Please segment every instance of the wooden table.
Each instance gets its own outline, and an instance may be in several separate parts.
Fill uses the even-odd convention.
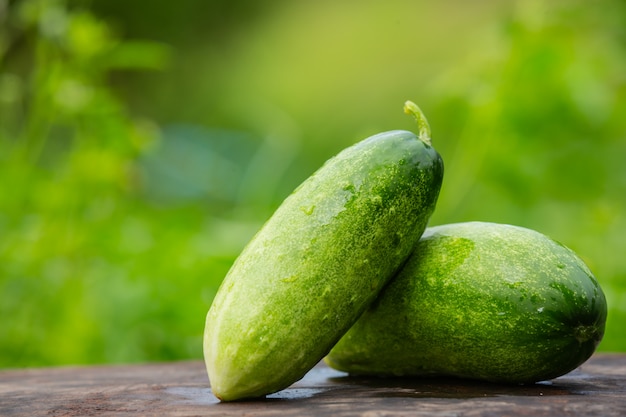
[[[626,354],[597,354],[572,373],[551,381],[528,386],[508,386],[444,379],[421,380],[362,378],[351,377],[320,364],[313,369],[301,380],[289,388],[262,400],[230,403],[221,403],[212,395],[203,363],[198,361],[122,366],[67,367],[0,371],[0,416],[189,416],[359,416],[376,417],[407,416],[551,416],[626,416]]]

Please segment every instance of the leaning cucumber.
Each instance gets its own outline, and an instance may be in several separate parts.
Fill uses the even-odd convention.
[[[445,375],[508,383],[528,383],[557,377],[571,371],[590,357],[603,336],[607,312],[606,300],[599,284],[583,261],[572,251],[539,233],[525,228],[491,223],[471,222],[432,227],[425,231],[414,252],[400,272],[381,293],[379,297],[331,351],[326,360],[333,368],[357,374],[394,375]]]
[[[434,209],[443,177],[443,160],[430,143],[430,129],[420,110],[408,101],[404,109],[418,120],[419,137],[407,131],[390,131],[373,136],[346,149],[328,161],[290,195],[244,249],[225,278],[207,315],[204,339],[204,355],[213,393],[224,401],[262,396],[285,388],[299,379],[326,355],[339,338],[347,331],[409,255],[423,232]]]

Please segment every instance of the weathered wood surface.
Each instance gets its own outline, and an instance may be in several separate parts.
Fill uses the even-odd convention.
[[[290,388],[261,400],[233,403],[220,403],[211,393],[203,363],[199,361],[123,366],[68,367],[1,371],[0,376],[0,416],[283,416],[362,416],[373,417],[410,416],[569,416],[626,416],[626,355],[597,354],[580,368],[567,375],[549,382],[526,386],[506,386],[445,379],[420,380],[361,378],[351,377],[320,364]]]

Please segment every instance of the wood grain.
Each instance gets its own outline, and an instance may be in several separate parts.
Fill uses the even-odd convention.
[[[420,416],[551,416],[626,416],[626,354],[597,354],[582,366],[569,374],[551,381],[528,386],[508,386],[447,379],[386,379],[351,377],[320,364],[290,388],[256,401],[221,403],[212,395],[203,363],[198,361],[122,366],[67,367],[0,371],[0,416],[266,416],[362,416],[371,417]]]

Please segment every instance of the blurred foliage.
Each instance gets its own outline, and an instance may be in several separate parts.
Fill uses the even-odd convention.
[[[290,191],[334,153],[364,137],[385,130],[415,128],[401,110],[406,98],[418,102],[431,122],[433,142],[444,158],[447,172],[433,224],[477,220],[517,224],[544,232],[576,250],[595,272],[609,298],[609,324],[601,350],[626,351],[626,338],[619,325],[626,317],[626,263],[620,251],[626,246],[626,46],[626,8],[620,0],[579,1],[431,2],[392,0],[385,2],[245,2],[246,6],[222,0],[147,3],[122,1],[0,0],[0,315],[0,367],[200,358],[204,317],[218,285],[241,248]]]

